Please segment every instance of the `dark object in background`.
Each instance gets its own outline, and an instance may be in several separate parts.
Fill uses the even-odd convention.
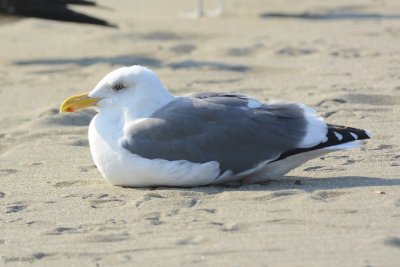
[[[68,8],[68,5],[98,6],[94,1],[78,0],[0,0],[0,13],[17,16],[29,17],[33,17],[51,20],[73,22],[91,24],[110,27],[116,27],[105,20],[79,13]]]

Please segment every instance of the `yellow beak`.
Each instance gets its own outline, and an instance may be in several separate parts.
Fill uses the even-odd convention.
[[[84,93],[79,95],[73,96],[65,100],[60,107],[60,113],[70,112],[74,112],[81,109],[92,107],[94,107],[100,99],[101,98],[92,98],[88,96],[88,93]]]

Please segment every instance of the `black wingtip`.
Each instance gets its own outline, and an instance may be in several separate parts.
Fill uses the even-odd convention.
[[[327,133],[328,140],[326,146],[331,146],[349,142],[357,140],[366,140],[371,138],[372,136],[371,132],[367,130],[350,127],[338,125],[328,124],[328,135]]]
[[[286,158],[290,156],[310,151],[332,147],[351,142],[356,141],[365,141],[361,143],[363,143],[367,140],[371,138],[372,136],[371,132],[367,130],[360,129],[344,126],[328,124],[327,140],[315,146],[308,148],[299,148],[291,150],[281,154],[279,158],[274,161],[277,161]]]

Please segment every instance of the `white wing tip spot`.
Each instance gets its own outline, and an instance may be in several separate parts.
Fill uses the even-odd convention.
[[[372,133],[370,131],[366,130],[365,129],[365,134],[370,138],[372,138]]]
[[[248,108],[253,108],[253,109],[261,107],[263,105],[260,102],[254,99],[249,99],[247,105]]]
[[[343,136],[335,131],[333,131],[333,132],[338,140],[341,141],[343,138]]]
[[[354,133],[350,132],[350,134],[354,139],[358,139],[358,136]]]

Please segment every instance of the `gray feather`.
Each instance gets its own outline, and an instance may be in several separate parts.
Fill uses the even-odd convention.
[[[148,159],[185,160],[197,163],[203,163],[211,161],[216,161],[220,163],[221,172],[231,170],[235,174],[254,168],[258,164],[264,161],[276,159],[283,153],[297,148],[306,134],[307,122],[302,108],[296,104],[289,103],[265,104],[256,109],[247,107],[248,99],[245,95],[214,93],[195,94],[187,98],[178,98],[154,113],[151,118],[137,124],[133,128],[129,129],[127,137],[123,142],[123,147],[132,153]]]

